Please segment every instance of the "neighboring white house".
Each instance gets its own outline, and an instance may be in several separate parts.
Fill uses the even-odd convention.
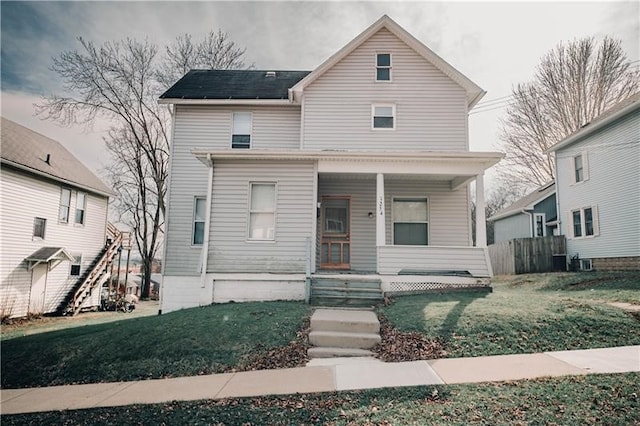
[[[493,221],[494,242],[506,241],[517,238],[530,238],[557,235],[558,227],[555,188],[555,183],[551,181],[497,212],[486,221]]]
[[[615,270],[640,270],[640,93],[621,102],[549,149],[556,156],[556,179],[561,233],[567,236],[567,253],[570,258],[579,259],[578,265],[580,269]]]
[[[238,71],[192,70],[161,96],[160,102],[169,105],[174,115],[161,305],[163,311],[232,300],[305,299],[307,282],[318,277],[334,277],[345,281],[354,277],[376,277],[384,291],[418,290],[441,284],[475,285],[489,282],[491,267],[487,257],[485,227],[478,225],[477,247],[472,245],[469,183],[475,180],[478,211],[484,212],[483,173],[502,158],[501,153],[469,151],[468,112],[486,93],[385,15],[313,71]],[[475,219],[484,225],[484,213]]]
[[[91,279],[103,274],[90,274],[92,265],[104,254],[107,235],[107,207],[111,190],[59,143],[3,117],[1,124],[0,217],[1,246],[0,261],[0,309],[3,317],[18,317],[34,314],[50,313],[64,310],[67,302],[74,301],[84,307],[99,306],[101,291],[91,288],[72,294],[80,287],[79,282],[91,275]]]

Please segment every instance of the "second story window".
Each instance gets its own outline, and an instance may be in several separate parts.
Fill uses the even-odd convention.
[[[79,192],[77,194],[76,201],[75,224],[85,224],[86,200],[86,193]]]
[[[376,56],[376,81],[391,81],[391,53],[378,53]]]
[[[70,208],[71,196],[71,189],[61,188],[61,194],[59,210],[59,223],[68,223],[69,219]]]
[[[584,176],[583,159],[582,155],[578,155],[574,157],[574,163],[575,181],[576,183],[584,180]]]
[[[252,120],[252,113],[248,112],[233,112],[232,148],[237,149],[249,149],[251,146]]]
[[[373,104],[372,107],[372,129],[395,129],[395,105],[391,104]]]
[[[204,240],[204,235],[206,215],[205,209],[206,209],[206,197],[195,197],[194,202],[193,224],[192,237],[192,245],[202,245]]]

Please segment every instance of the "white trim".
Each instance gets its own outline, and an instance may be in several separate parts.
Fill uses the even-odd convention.
[[[251,105],[287,106],[295,105],[290,100],[286,99],[188,99],[164,98],[158,100],[158,104],[189,105]]]

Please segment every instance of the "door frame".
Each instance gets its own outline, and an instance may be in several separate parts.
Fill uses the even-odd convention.
[[[320,229],[320,245],[319,249],[320,269],[351,270],[351,263],[350,265],[352,243],[351,238],[351,227],[352,223],[351,216],[351,201],[352,197],[349,195],[322,195],[321,200]],[[342,234],[332,233],[329,235],[325,235],[325,202],[331,200],[343,200],[347,201],[347,232]],[[328,249],[327,258],[331,259],[332,246],[339,246],[340,254],[339,253],[340,263],[323,263],[322,252],[324,244],[328,244]],[[348,245],[349,254],[348,258],[348,262],[344,262],[344,244]]]

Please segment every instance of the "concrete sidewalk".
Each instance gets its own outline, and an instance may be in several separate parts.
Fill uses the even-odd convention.
[[[434,360],[391,363],[386,363],[370,358],[340,358],[312,360],[307,367],[275,370],[268,370],[129,382],[59,386],[24,389],[5,389],[0,391],[1,401],[1,414],[10,414],[156,403],[184,400],[217,399],[266,395],[321,392],[390,387],[520,380],[541,377],[605,373],[640,372],[640,346],[621,347],[584,350],[468,358],[451,358]]]

